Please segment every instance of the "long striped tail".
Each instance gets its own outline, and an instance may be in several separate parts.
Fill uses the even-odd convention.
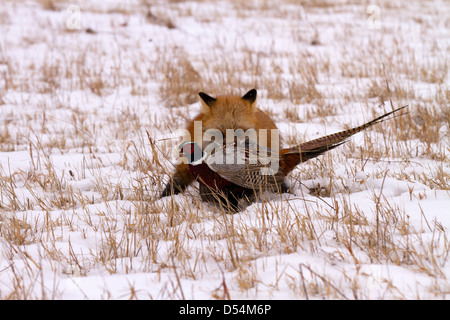
[[[388,120],[387,117],[407,107],[406,105],[385,114],[357,127],[332,134],[309,141],[293,147],[284,149],[280,151],[280,156],[283,160],[283,171],[285,175],[291,171],[299,164],[308,160],[316,157],[330,150],[331,150],[348,141],[348,138],[374,125],[382,122]]]

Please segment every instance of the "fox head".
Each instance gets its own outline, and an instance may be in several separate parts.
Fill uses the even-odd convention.
[[[256,119],[255,114],[257,109],[256,106],[257,91],[253,88],[243,96],[219,96],[214,98],[205,93],[201,92],[199,94],[201,101],[201,113],[203,113],[203,125],[205,129],[213,128],[225,133],[226,129],[241,129],[246,130],[255,127]]]

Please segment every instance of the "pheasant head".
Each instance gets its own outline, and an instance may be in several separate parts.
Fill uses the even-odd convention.
[[[204,160],[205,156],[205,154],[201,149],[197,143],[193,142],[183,142],[179,147],[179,156],[180,158],[184,158],[187,160],[187,164],[196,165],[200,163]]]

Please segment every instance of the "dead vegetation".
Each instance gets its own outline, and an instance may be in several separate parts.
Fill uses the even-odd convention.
[[[68,4],[63,1],[37,1],[31,4],[6,1],[0,12],[0,30],[19,27],[12,17],[27,19],[45,28],[0,33],[0,299],[28,299],[93,298],[84,286],[93,274],[130,276],[145,273],[155,277],[150,291],[133,279],[120,294],[107,287],[95,297],[173,299],[206,296],[218,299],[272,297],[315,298],[341,299],[420,298],[448,299],[448,225],[433,217],[434,209],[427,201],[447,199],[450,188],[448,131],[450,124],[447,50],[432,40],[433,31],[441,38],[438,21],[445,18],[443,13],[430,12],[426,3],[380,3],[383,30],[367,30],[367,2],[333,1],[282,1],[275,6],[269,1],[214,3],[206,1],[137,2],[127,8],[117,3],[110,7],[76,1],[82,10],[82,29],[68,31],[63,22]],[[409,113],[378,125],[334,152],[298,167],[289,179],[294,194],[287,197],[264,196],[240,215],[227,215],[200,201],[195,185],[183,195],[156,200],[173,168],[173,134],[196,112],[198,90],[216,94],[239,94],[254,87],[258,89],[259,105],[281,125],[286,146],[357,124],[394,107],[409,104]],[[184,280],[215,284],[207,293],[197,293]],[[395,276],[400,272],[424,281],[410,287]],[[403,12],[408,26],[396,25],[398,11]],[[417,20],[408,14],[423,7],[424,16]],[[356,27],[346,25],[349,16],[355,19]],[[32,10],[46,10],[35,16]]]

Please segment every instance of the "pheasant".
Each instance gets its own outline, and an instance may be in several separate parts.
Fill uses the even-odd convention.
[[[218,203],[224,205],[230,210],[237,212],[239,199],[245,198],[250,199],[258,192],[267,190],[275,192],[285,191],[284,181],[287,175],[299,164],[316,157],[343,144],[352,136],[372,126],[385,120],[389,116],[407,107],[403,106],[374,119],[362,125],[312,140],[293,147],[281,149],[277,151],[255,145],[247,140],[240,143],[236,142],[225,144],[216,148],[214,154],[207,154],[194,142],[184,142],[180,147],[180,156],[186,159],[191,173],[199,182],[201,196],[204,201]],[[276,171],[270,167],[275,161],[278,165]]]

